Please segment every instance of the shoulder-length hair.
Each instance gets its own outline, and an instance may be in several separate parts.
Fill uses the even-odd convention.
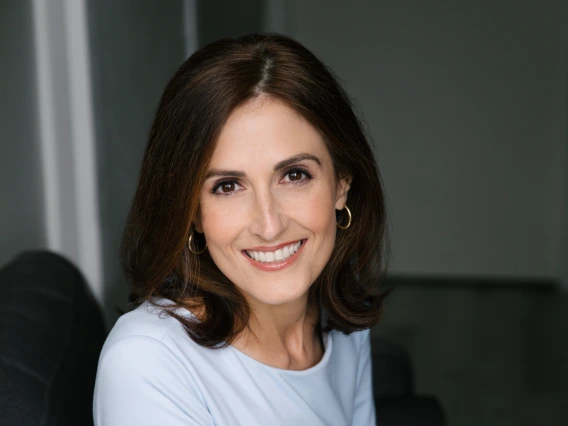
[[[199,344],[210,348],[227,346],[247,327],[250,311],[244,298],[237,288],[218,268],[207,251],[197,256],[188,249],[188,240],[198,208],[199,198],[216,141],[227,119],[235,108],[250,100],[262,96],[283,101],[319,130],[332,158],[337,179],[348,177],[352,179],[348,197],[348,206],[352,213],[352,225],[346,230],[338,230],[335,245],[329,261],[309,290],[309,303],[325,313],[324,330],[339,330],[346,333],[369,328],[379,321],[382,310],[382,302],[388,291],[383,288],[386,266],[387,239],[385,198],[378,169],[368,140],[348,96],[330,70],[310,51],[293,39],[276,34],[253,34],[234,39],[221,39],[198,50],[183,63],[168,83],[161,98],[149,136],[137,188],[127,221],[122,244],[122,264],[131,285],[131,302],[156,301],[155,296],[168,298],[175,304],[163,307],[166,312],[180,321],[191,338]],[[199,320],[175,313],[179,307],[200,310]],[[344,210],[338,219],[345,223]]]

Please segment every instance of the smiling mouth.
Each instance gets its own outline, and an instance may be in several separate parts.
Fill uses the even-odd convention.
[[[292,243],[279,249],[272,251],[261,251],[243,250],[244,253],[250,258],[258,262],[268,264],[281,262],[285,261],[296,253],[305,242],[305,239]]]

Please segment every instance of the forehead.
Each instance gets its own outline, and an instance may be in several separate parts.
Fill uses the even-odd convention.
[[[293,109],[281,101],[268,98],[257,98],[235,109],[229,117],[216,143],[210,167],[252,168],[256,165],[272,165],[286,158],[302,153],[308,153],[318,156],[323,162],[331,162],[327,148],[319,131]]]

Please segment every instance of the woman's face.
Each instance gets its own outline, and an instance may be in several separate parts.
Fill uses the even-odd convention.
[[[345,204],[349,185],[347,181],[337,183],[331,157],[319,132],[284,103],[268,98],[258,98],[234,110],[223,128],[214,150],[206,181],[201,193],[199,210],[195,223],[196,229],[205,234],[208,249],[217,266],[241,291],[250,302],[272,305],[279,305],[303,299],[329,259],[334,246],[336,231],[335,209],[342,210]]]

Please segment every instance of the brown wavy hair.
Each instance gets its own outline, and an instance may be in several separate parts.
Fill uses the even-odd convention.
[[[388,249],[385,197],[379,172],[367,137],[348,96],[330,70],[311,52],[297,41],[285,36],[273,34],[253,34],[234,39],[221,39],[198,50],[183,63],[168,83],[161,98],[149,136],[136,191],[125,229],[122,245],[122,263],[131,287],[130,300],[135,304],[147,301],[156,304],[155,296],[164,297],[175,303],[169,306],[160,305],[166,313],[178,319],[192,339],[202,346],[216,348],[228,345],[247,327],[250,311],[247,303],[237,287],[220,271],[207,251],[197,256],[188,250],[188,240],[198,208],[199,198],[217,138],[232,111],[249,100],[262,96],[283,101],[320,131],[332,158],[337,179],[348,177],[352,179],[347,202],[354,218],[348,230],[338,230],[334,249],[328,262],[309,290],[309,304],[325,314],[325,324],[318,324],[324,331],[339,330],[346,333],[369,328],[378,322],[382,312],[383,299],[389,291],[384,284]],[[180,307],[200,311],[199,320],[182,316],[175,312]],[[344,212],[337,220],[345,222]]]

